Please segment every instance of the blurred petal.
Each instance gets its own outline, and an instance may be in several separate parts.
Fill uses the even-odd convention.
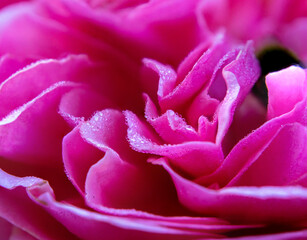
[[[30,64],[31,60],[27,59],[22,60],[15,56],[14,56],[7,54],[8,55],[3,55],[0,59],[0,84],[18,70],[21,69],[27,65]]]
[[[281,32],[280,30],[277,35],[282,45],[286,47],[295,53],[302,62],[306,65],[307,63],[307,48],[305,43],[307,39],[306,33],[307,29],[306,25],[307,21],[307,20],[306,16],[307,12],[305,9],[305,12],[302,18],[294,18],[294,20],[288,24],[284,25]],[[297,6],[299,6],[303,8],[302,4],[307,4],[304,2]],[[297,11],[292,13],[299,13]]]
[[[71,233],[55,220],[45,211],[31,200],[27,194],[26,189],[36,185],[44,186],[44,181],[40,179],[33,177],[18,178],[3,172],[0,168],[0,216],[16,226],[20,228],[39,239],[76,239]]]

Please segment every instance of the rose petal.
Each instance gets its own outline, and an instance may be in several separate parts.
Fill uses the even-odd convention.
[[[282,45],[285,46],[296,54],[302,62],[306,65],[307,63],[307,50],[305,42],[306,42],[306,29],[307,31],[306,24],[307,22],[306,13],[304,13],[303,17],[299,18],[296,17],[293,21],[283,26],[282,31],[277,32],[277,36]],[[305,4],[305,1],[304,3],[300,3],[300,5],[299,6],[303,8],[302,4]],[[295,11],[295,15],[299,12]],[[291,13],[291,10],[286,12]],[[291,36],[293,37],[288,37]]]
[[[178,204],[172,183],[162,171],[145,162],[144,156],[140,158],[140,154],[132,150],[126,140],[126,126],[124,117],[122,113],[116,110],[107,109],[95,114],[89,121],[85,122],[80,125],[80,134],[78,127],[65,137],[63,144],[64,161],[65,167],[70,178],[82,193],[85,191],[85,196],[89,205],[100,211],[111,211],[106,207],[119,208],[131,208],[140,209],[165,215],[166,214],[174,213],[179,214]],[[101,154],[87,144],[90,144],[95,147],[107,154],[100,160],[96,161]],[[154,204],[151,200],[156,199]]]
[[[12,235],[11,233],[9,240],[37,240],[37,238],[36,238],[19,228],[14,227],[12,231]]]
[[[213,233],[218,233],[249,228],[257,228],[261,225],[230,225],[225,221],[216,218],[194,217],[164,217],[156,215],[141,215],[137,212],[130,210],[123,215],[118,212],[114,215],[109,214],[105,215],[76,207],[72,205],[56,201],[54,198],[53,191],[47,183],[40,179],[32,177],[19,178],[0,171],[1,175],[0,181],[2,180],[1,185],[9,189],[14,188],[9,191],[15,191],[19,188],[21,195],[26,192],[23,204],[15,206],[22,211],[14,211],[15,214],[21,214],[22,218],[18,218],[18,222],[24,221],[21,219],[31,219],[27,222],[33,227],[28,228],[26,223],[24,230],[29,230],[37,236],[44,236],[43,239],[62,239],[61,236],[65,239],[75,239],[72,233],[83,239],[101,239],[101,236],[106,237],[118,237],[118,239],[174,239],[178,240],[189,239],[195,239],[201,237],[210,237],[215,238],[221,236]],[[35,222],[45,227],[40,228],[40,232],[45,231],[44,235],[31,230],[36,227]],[[45,209],[66,227],[64,228],[42,209]],[[28,210],[33,212],[28,215],[22,213],[28,209],[22,207],[25,203],[29,206]],[[32,201],[29,201],[29,197],[42,207],[40,208],[34,205]],[[12,210],[8,212],[12,215]],[[10,204],[14,203],[11,200]],[[36,218],[38,212],[38,218]]]
[[[201,236],[215,238],[221,236],[213,233],[227,231],[234,229],[243,229],[247,226],[237,225],[230,226],[220,225],[214,225],[214,217],[212,223],[210,218],[165,218],[158,216],[151,216],[151,218],[131,217],[104,215],[78,208],[55,201],[48,189],[43,189],[40,187],[36,187],[33,192],[31,197],[35,199],[44,208],[45,208],[73,233],[82,238],[89,239],[100,239],[101,236],[108,237],[115,237],[119,239],[165,239],[194,239]],[[72,217],[75,221],[70,221]],[[81,224],[83,227],[79,228]]]
[[[9,222],[2,218],[0,218],[0,238],[5,240],[9,239],[13,229],[13,225],[9,223]]]
[[[107,109],[95,114],[89,121],[82,123],[64,138],[63,143],[63,157],[65,168],[72,183],[76,186],[78,190],[84,193],[85,181],[87,173],[92,165],[102,158],[104,152],[108,150],[118,151],[120,153],[133,159],[129,146],[125,139],[126,127],[124,117],[120,111],[109,109]]]
[[[276,186],[285,186],[290,184],[300,178],[303,174],[307,172],[307,164],[305,160],[307,157],[307,128],[297,123],[296,123],[283,126],[272,141],[253,164],[251,164],[243,170],[227,185],[230,186],[269,186],[267,185]]]
[[[241,105],[237,107],[233,117],[233,120],[227,133],[224,138],[222,146],[223,146],[223,152],[227,155],[236,144],[242,139],[266,122],[267,113],[266,109],[260,101],[251,93],[245,98],[245,99]]]
[[[189,107],[187,113],[187,117],[189,124],[190,122],[192,126],[197,126],[200,117],[203,116],[212,119],[215,113],[220,102],[215,98],[210,97],[210,96],[207,91],[202,91],[193,101]]]
[[[63,80],[72,81],[80,80],[80,72],[90,66],[90,62],[86,56],[82,55],[77,56],[71,55],[67,57],[59,60],[51,59],[40,60],[16,72],[3,82],[0,84],[0,99],[1,103],[0,113],[0,117],[4,117],[13,110],[34,98],[47,88],[58,82]]]
[[[115,151],[117,153],[121,156],[124,156],[127,161],[131,161],[137,163],[138,161],[137,157],[139,157],[138,154],[131,150],[130,146],[126,139],[127,128],[125,122],[124,115],[120,111],[112,109],[106,109],[96,113],[91,119],[80,126],[80,133],[84,140],[101,150],[105,152],[109,150]]]
[[[220,167],[212,174],[208,176],[205,176],[197,180],[197,182],[203,185],[209,186],[213,183],[219,183],[220,187],[224,186],[239,173],[241,169],[248,165],[256,160],[267,147],[269,145],[283,125],[297,122],[305,126],[307,125],[306,110],[305,112],[307,101],[301,101],[296,105],[292,111],[279,117],[272,119],[264,124],[246,137],[241,140],[231,151],[225,159]]]
[[[226,32],[234,38],[242,40],[244,42],[253,39],[261,48],[265,43],[266,37],[272,33],[276,26],[273,21],[273,17],[279,10],[278,6],[280,2],[285,2],[283,1],[277,1],[279,2],[271,1],[266,2],[249,0],[244,2],[233,0],[210,0],[206,1],[203,1],[199,8],[200,16],[203,18],[204,26],[214,33],[224,28]],[[271,18],[266,17],[268,14]],[[220,14],[216,14],[217,11]],[[275,21],[278,23],[281,21]]]
[[[258,62],[253,53],[251,42],[248,42],[245,47],[238,55],[237,59],[228,65],[223,69],[223,75],[225,79],[227,86],[228,91],[223,101],[220,105],[218,111],[218,130],[216,138],[216,143],[221,144],[222,140],[226,133],[232,121],[235,109],[238,104],[243,101],[246,96],[258,78],[260,73],[260,68]]]
[[[91,167],[87,175],[86,182],[86,199],[88,204],[96,210],[107,213],[111,212],[129,213],[130,209],[134,209],[136,215],[140,216],[143,215],[147,216],[147,212],[162,215],[176,215],[185,214],[185,211],[179,206],[176,194],[172,182],[162,169],[158,168],[150,164],[143,166],[139,166],[131,164],[123,160],[114,152],[109,150],[103,158]],[[147,211],[144,213],[136,210]]]
[[[217,237],[218,235],[210,233],[206,233],[198,234],[194,232],[186,232],[181,230],[166,228],[155,223],[152,223],[145,220],[139,220],[113,216],[103,215],[93,212],[77,208],[55,201],[48,192],[47,193],[39,195],[35,198],[39,201],[44,203],[43,207],[48,211],[71,232],[82,239],[101,239],[101,237],[107,238],[124,239],[176,239],[180,240],[187,239],[195,239],[195,235],[197,236],[203,235],[207,237]]]
[[[171,110],[167,110],[165,113],[158,117],[158,111],[149,97],[145,95],[146,104],[145,107],[145,117],[147,120],[159,135],[165,142],[173,144],[180,143],[187,141],[196,141],[201,139],[199,134],[195,130],[193,127],[188,125],[183,118],[178,115],[178,114]]]
[[[195,64],[187,76],[174,88],[172,92],[160,99],[159,103],[163,113],[167,109],[172,109],[176,110],[176,108],[184,103],[189,99],[207,83],[208,83],[214,71],[215,67],[219,61],[229,50],[229,43],[225,40],[223,36],[219,36],[219,38],[215,41],[213,46],[206,51]]]
[[[8,55],[3,55],[0,59],[0,84],[11,75],[17,71],[17,70],[21,69],[32,62],[28,59],[22,60],[17,57],[10,55],[6,54]]]
[[[63,152],[62,150],[63,157],[63,161],[66,173],[68,177],[73,184],[83,196],[85,192],[85,181],[87,173],[91,166],[98,161],[102,157],[104,153],[103,153],[94,147],[90,144],[85,142],[81,135],[79,127],[76,127],[68,134],[63,138]]]
[[[72,90],[65,94],[61,99],[59,107],[59,113],[63,116],[65,120],[73,126],[79,125],[77,124],[82,121],[87,120],[92,116],[95,111],[100,110],[107,108],[114,107],[114,103],[113,103],[108,99],[94,91],[89,88],[82,87],[84,88],[80,89],[82,88]]]
[[[110,9],[110,10],[114,11],[122,9],[131,7],[135,7],[140,4],[147,2],[147,0],[127,0],[113,1],[111,2],[107,0],[88,0],[88,5],[89,3],[91,7],[98,8]]]
[[[1,156],[11,160],[31,163],[35,163],[39,165],[47,165],[59,163],[58,160],[61,160],[61,139],[68,130],[68,127],[63,120],[57,113],[58,104],[61,96],[68,90],[79,85],[71,82],[58,82],[24,105],[16,109],[0,121],[0,139],[1,143],[0,152]],[[57,132],[53,130],[57,128]]]
[[[108,59],[115,59],[119,57],[128,63],[127,56],[130,56],[135,59],[140,59],[145,56],[175,65],[177,65],[188,53],[192,49],[198,44],[207,32],[200,28],[195,12],[197,1],[181,1],[182,8],[176,8],[178,1],[159,2],[161,1],[148,2],[140,7],[131,8],[118,14],[115,14],[106,9],[101,9],[93,8],[83,1],[63,0],[55,0],[53,1],[39,1],[36,8],[30,10],[31,17],[22,15],[10,23],[5,30],[9,35],[3,37],[2,43],[6,46],[7,51],[19,52],[23,55],[36,55],[46,57],[54,57],[59,56],[61,52],[80,53],[80,49],[87,52],[91,56]],[[23,39],[24,48],[21,48],[12,33],[7,29],[20,29],[17,39]],[[48,37],[51,36],[54,41],[50,42]],[[170,13],[169,9],[174,9]],[[53,21],[49,21],[51,16]]]
[[[2,0],[0,4],[0,8],[7,6],[11,4],[12,4],[25,1],[26,0]]]
[[[55,220],[45,211],[30,200],[25,189],[37,184],[43,186],[45,181],[34,177],[17,178],[4,172],[0,169],[0,216],[16,226],[20,228],[39,239],[76,239],[71,233]]]
[[[91,166],[87,175],[85,188],[86,194],[86,199],[90,204],[97,205],[101,205],[106,207],[119,208],[135,208],[142,209],[144,204],[143,201],[142,196],[150,195],[151,190],[147,188],[145,175],[136,167],[124,161],[114,151],[108,150],[102,160]]]
[[[216,145],[210,142],[186,142],[181,144],[171,145],[159,145],[159,142],[155,140],[155,136],[151,133],[147,126],[140,121],[137,116],[132,113],[128,111],[125,111],[125,115],[128,126],[128,135],[129,141],[132,147],[137,151],[145,153],[149,153],[157,155],[162,156],[168,157],[172,163],[183,171],[193,176],[200,176],[204,174],[212,172],[220,163],[223,158],[222,150]]]
[[[267,75],[266,79],[266,83],[268,90],[268,119],[272,119],[288,112],[292,110],[297,103],[301,101],[305,98],[307,98],[307,88],[304,86],[307,86],[306,73],[302,68],[298,67],[292,66],[277,72],[271,73]]]
[[[175,71],[169,66],[166,66],[156,61],[149,59],[143,59],[143,62],[145,66],[151,69],[156,72],[159,76],[159,81],[157,93],[158,97],[159,102],[163,97],[167,95],[174,89],[176,85],[177,75]]]
[[[273,187],[274,186],[254,187],[228,187],[218,190],[214,190],[203,187],[178,175],[169,165],[166,159],[161,158],[160,161],[156,161],[157,164],[161,164],[169,173],[173,179],[181,203],[188,208],[199,213],[209,216],[211,215],[242,222],[284,223],[299,222],[303,222],[307,220],[307,189],[299,186]]]

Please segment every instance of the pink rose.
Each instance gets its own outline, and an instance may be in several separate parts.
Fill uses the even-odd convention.
[[[307,160],[307,89],[306,70],[298,66],[291,66],[268,74],[265,79],[269,98],[258,94],[254,86],[261,82],[260,74],[264,75],[263,62],[256,59],[252,38],[259,52],[266,37],[275,36],[273,31],[264,31],[261,17],[254,24],[256,33],[246,37],[243,26],[240,35],[233,34],[232,23],[217,21],[210,1],[158,0],[146,1],[124,1],[38,0],[26,1],[3,7],[0,13],[0,58],[0,239],[213,239],[217,238],[262,239],[304,239],[307,234],[307,191],[306,186]],[[297,54],[305,64],[303,47],[296,48],[279,41]],[[290,27],[303,13],[285,20]],[[244,11],[250,12],[250,1],[238,19],[242,19]],[[222,7],[225,1],[218,1],[217,7]]]

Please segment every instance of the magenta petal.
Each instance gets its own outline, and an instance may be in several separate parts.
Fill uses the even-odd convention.
[[[181,8],[177,8],[178,4],[177,0],[173,0],[165,2],[157,1],[150,1],[143,5],[138,7],[134,7],[115,13],[103,8],[92,8],[83,1],[65,0],[51,1],[39,1],[39,5],[43,5],[43,11],[51,15],[54,21],[45,23],[45,17],[39,22],[28,21],[26,25],[30,33],[40,31],[46,32],[46,28],[55,39],[60,41],[43,48],[49,42],[42,36],[37,37],[34,33],[22,40],[29,46],[28,49],[34,48],[35,44],[39,44],[40,54],[44,53],[41,49],[47,49],[45,54],[58,54],[59,50],[73,52],[84,50],[88,52],[96,57],[110,59],[117,55],[125,56],[130,56],[134,59],[140,59],[145,56],[165,62],[176,65],[187,55],[189,51],[195,47],[207,33],[200,28],[197,17],[195,13],[198,0],[188,1],[180,1]],[[14,43],[12,48],[18,48]],[[174,9],[170,13],[169,9]],[[20,34],[23,36],[24,32]]]
[[[188,208],[202,214],[218,216],[223,218],[235,220],[243,222],[264,222],[268,223],[295,222],[303,222],[307,220],[307,189],[299,186],[273,187],[274,186],[254,187],[228,187],[218,190],[214,190],[203,187],[178,175],[168,164],[166,159],[161,158],[157,163],[163,165],[172,177],[175,184],[180,202]]]
[[[190,72],[187,75],[176,87],[172,92],[162,98],[161,98],[159,102],[162,110],[164,111],[167,109],[174,109],[184,103],[188,100],[204,86],[211,78],[214,71],[215,67],[223,56],[229,51],[229,43],[227,43],[223,36],[219,36],[214,45],[205,52],[194,65]],[[166,73],[160,73],[164,75]]]
[[[0,202],[3,201],[8,204],[0,204],[0,208],[4,205],[4,210],[0,212],[0,216],[7,220],[11,220],[17,227],[21,224],[24,231],[28,232],[40,239],[76,239],[72,233],[83,239],[101,239],[102,236],[107,239],[151,239],[165,239],[174,240],[196,239],[203,237],[210,237],[215,238],[221,236],[214,233],[219,233],[232,230],[239,229],[259,227],[260,226],[229,225],[228,222],[214,218],[194,217],[164,217],[156,215],[145,214],[132,210],[127,210],[124,215],[117,211],[111,212],[106,215],[95,212],[82,209],[66,203],[56,201],[52,190],[46,182],[40,179],[31,177],[18,178],[0,171],[1,176],[0,180],[1,186],[7,189],[5,196],[0,198]],[[2,224],[0,219],[0,226],[7,226],[7,223]],[[43,209],[46,209],[53,217],[46,213]],[[40,207],[32,202],[29,197],[37,203]],[[11,207],[7,212],[7,206]]]
[[[18,70],[21,69],[31,62],[30,60],[22,60],[17,57],[10,55],[3,55],[0,59],[0,84],[2,82],[9,77]]]
[[[72,55],[59,60],[51,59],[40,60],[16,72],[3,82],[1,83],[0,100],[1,104],[0,113],[0,117],[4,117],[16,108],[33,99],[43,91],[57,82],[65,80],[68,81],[76,81],[80,80],[80,72],[90,66],[90,62],[86,56],[82,55],[76,56]]]
[[[87,201],[94,205],[101,205],[106,207],[119,208],[142,208],[142,200],[141,196],[151,195],[150,192],[151,190],[146,187],[146,183],[145,176],[142,172],[132,165],[124,161],[113,151],[109,150],[102,159],[91,167],[87,175],[85,188]]]
[[[126,138],[127,131],[127,127],[125,123],[124,115],[120,111],[112,109],[106,109],[96,113],[90,120],[81,124],[80,128],[80,132],[83,139],[97,148],[104,152],[109,150],[114,151],[127,160],[133,162],[138,162],[137,156],[136,152],[132,151]]]
[[[158,91],[157,92],[159,102],[160,100],[171,92],[172,92],[176,85],[177,78],[177,74],[176,73],[170,66],[166,66],[156,61],[148,59],[144,59],[143,61],[146,67],[147,67],[158,73],[159,77]]]
[[[235,38],[243,41],[247,41],[251,39],[258,40],[264,40],[262,39],[266,34],[270,34],[272,30],[271,22],[266,18],[267,11],[271,15],[276,14],[277,8],[274,4],[274,9],[265,9],[264,6],[268,6],[272,2],[276,1],[270,1],[266,2],[249,0],[243,2],[239,1],[227,0],[209,0],[202,2],[200,10],[204,22],[211,31],[215,32],[221,29],[224,29]],[[261,41],[260,44],[264,44]]]
[[[64,143],[64,151],[67,155],[64,159],[65,166],[73,182],[75,182],[79,188],[83,189],[85,175],[86,175],[85,186],[86,199],[88,204],[97,210],[106,211],[105,207],[114,208],[131,208],[166,214],[172,210],[169,206],[176,208],[178,206],[176,196],[170,180],[164,172],[151,165],[146,163],[144,157],[140,158],[139,154],[131,149],[126,139],[126,126],[124,117],[122,113],[116,110],[111,109],[107,109],[95,114],[89,121],[85,122],[80,125],[80,132],[84,142],[82,142],[76,129],[66,137]],[[88,144],[106,153],[96,164],[97,158],[94,154],[95,153]],[[154,205],[151,200],[156,198]]]
[[[307,159],[307,127],[297,123],[285,125],[278,133],[270,144],[253,164],[243,171],[243,169],[228,185],[245,186],[263,186],[267,185],[282,186],[288,185],[300,178],[307,172],[307,162],[304,160]]]
[[[116,150],[124,154],[131,152],[129,146],[125,138],[126,128],[124,118],[121,112],[111,109],[107,109],[97,113],[87,122],[83,122],[65,137],[63,141],[63,159],[65,168],[70,179],[80,192],[84,194],[85,181],[87,173],[91,166],[101,159],[105,151],[109,149]]]
[[[292,111],[279,117],[274,118],[267,122],[237,143],[225,159],[217,171],[212,174],[208,176],[205,176],[197,180],[197,182],[203,185],[207,186],[213,183],[218,182],[220,187],[224,186],[240,172],[240,170],[247,166],[256,160],[267,147],[281,128],[282,125],[289,124],[297,122],[305,126],[307,125],[307,121],[305,112],[307,101],[302,101],[296,105]]]
[[[39,186],[33,187],[29,190],[30,197],[34,200],[50,213],[56,219],[66,227],[70,232],[83,239],[101,239],[101,237],[108,239],[125,239],[129,240],[136,239],[170,239],[182,240],[187,239],[195,239],[200,236],[209,237],[217,237],[218,235],[209,232],[198,232],[194,230],[190,231],[178,226],[178,229],[165,226],[163,221],[154,221],[150,219],[135,218],[101,214],[94,212],[82,209],[56,201],[52,195],[52,191],[48,185],[43,185]]]
[[[253,93],[249,93],[241,105],[237,108],[233,117],[233,120],[229,129],[224,139],[222,144],[224,153],[228,154],[233,147],[242,139],[252,132],[254,130],[258,128],[266,122],[267,114],[267,110],[257,97]]]
[[[109,150],[102,159],[91,167],[87,175],[86,182],[86,200],[88,204],[96,210],[108,213],[109,212],[129,213],[130,209],[133,209],[165,215],[183,212],[178,207],[178,201],[171,181],[162,169],[161,169],[149,164],[142,166],[129,163],[121,159],[118,154],[113,151]],[[146,213],[138,212],[134,213],[138,215],[146,215]],[[108,208],[115,208],[113,209],[106,209]]]
[[[2,0],[0,4],[0,8],[2,8],[10,5],[10,4],[14,5],[12,4],[25,1],[27,0]]]
[[[258,62],[253,53],[251,42],[248,42],[246,46],[241,51],[238,55],[237,59],[226,66],[223,70],[223,75],[225,79],[227,86],[228,91],[223,101],[218,109],[218,130],[216,138],[216,143],[220,144],[228,129],[232,121],[235,109],[239,103],[241,103],[257,80],[259,76],[260,72],[260,68]]]
[[[266,78],[266,82],[268,89],[268,118],[270,119],[279,116],[288,112],[292,110],[297,103],[301,101],[305,98],[307,98],[307,86],[306,73],[302,68],[293,66],[286,69],[276,72],[268,74]]]
[[[55,239],[75,239],[75,237],[60,224],[51,217],[48,213],[31,201],[27,193],[28,189],[36,185],[44,186],[45,182],[43,180],[33,177],[18,178],[3,172],[0,168],[0,216],[16,226],[20,228],[39,239],[46,239],[50,240]]]
[[[14,227],[12,230],[12,232],[10,236],[9,240],[38,240],[38,239],[31,235],[19,228]]]
[[[109,9],[113,11],[114,11],[131,7],[135,7],[139,5],[140,4],[147,2],[147,0],[130,0],[112,1],[111,2],[108,0],[91,0],[87,1],[90,6],[94,8],[102,8]]]
[[[188,109],[187,116],[188,122],[190,122],[193,126],[197,126],[198,121],[201,116],[204,116],[210,119],[212,119],[215,113],[220,102],[216,99],[211,97],[210,96],[207,92],[208,91],[202,91],[193,101],[189,107]]]
[[[204,174],[209,173],[216,169],[218,165],[219,165],[223,158],[223,154],[220,147],[210,142],[203,142],[199,141],[187,142],[181,144],[171,145],[159,145],[157,141],[154,140],[154,135],[150,133],[150,131],[145,124],[144,124],[132,113],[126,110],[125,114],[128,126],[128,136],[131,146],[136,150],[140,152],[147,153],[155,154],[155,155],[168,157],[173,164],[178,167],[183,171],[193,176],[200,176]]]
[[[173,144],[180,143],[187,141],[195,141],[200,140],[200,135],[196,132],[194,128],[186,123],[184,119],[172,110],[168,110],[160,116],[158,116],[158,112],[154,104],[149,97],[145,95],[146,102],[145,111],[145,117],[159,135],[165,142]]]
[[[63,116],[65,120],[73,126],[79,125],[77,124],[82,121],[87,120],[92,116],[95,111],[100,110],[114,106],[114,104],[108,99],[100,95],[89,88],[83,87],[84,88],[75,89],[65,94],[62,98],[59,107],[59,113]]]
[[[74,185],[82,195],[84,195],[85,189],[85,181],[87,173],[91,166],[99,160],[103,156],[102,152],[90,144],[84,141],[80,133],[79,127],[76,127],[68,134],[63,138],[63,148],[62,152],[63,156],[63,161],[67,176]]]
[[[277,32],[277,35],[281,43],[289,49],[292,50],[305,65],[307,64],[307,48],[305,42],[306,44],[307,38],[306,34],[307,28],[307,22],[306,13],[304,13],[302,18],[296,18],[291,22],[287,24],[284,25],[282,31]],[[306,3],[305,2],[303,3],[299,3],[295,8],[298,6],[302,7],[301,6]],[[296,13],[297,15],[297,10],[292,13]]]
[[[10,239],[10,237],[14,227],[13,225],[4,219],[0,217],[0,239],[6,240]]]
[[[68,127],[57,112],[59,101],[62,95],[69,90],[80,85],[75,83],[67,82],[58,82],[27,103],[16,109],[0,121],[0,139],[1,143],[0,152],[0,156],[16,161],[21,161],[29,163],[35,163],[39,165],[45,165],[60,163],[56,161],[61,160],[61,139],[68,130]],[[53,130],[57,128],[57,132]]]

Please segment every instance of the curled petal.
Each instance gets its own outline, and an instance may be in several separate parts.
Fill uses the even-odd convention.
[[[217,111],[218,119],[218,130],[216,138],[216,143],[220,144],[228,129],[232,121],[235,109],[239,103],[241,103],[257,80],[259,76],[260,72],[260,68],[258,62],[253,53],[251,42],[248,42],[244,49],[242,49],[238,56],[236,60],[232,62],[223,69],[223,75],[225,79],[227,86],[227,93],[223,101],[220,105]]]
[[[174,239],[178,240],[189,239],[196,239],[202,237],[220,237],[219,233],[234,230],[244,229],[248,227],[258,227],[260,226],[229,225],[228,222],[214,218],[182,217],[165,217],[154,215],[142,216],[131,210],[130,215],[136,214],[133,216],[118,216],[111,213],[106,215],[84,209],[62,202],[56,201],[52,190],[46,181],[33,177],[27,177],[21,178],[10,175],[0,170],[1,177],[0,180],[0,208],[2,207],[0,214],[1,219],[5,219],[10,222],[16,227],[21,227],[25,231],[36,238],[41,239],[77,239],[78,237],[84,239],[97,239],[113,237],[118,237],[118,239]],[[0,219],[0,226],[7,226],[8,224]],[[10,211],[7,211],[7,206],[11,206]]]
[[[216,42],[214,42],[213,46],[203,53],[203,54],[193,66],[193,67],[184,79],[175,86],[172,82],[173,89],[170,93],[168,88],[168,94],[160,98],[159,103],[163,113],[167,109],[175,109],[177,108],[188,100],[203,87],[208,83],[218,62],[229,50],[229,46],[224,37],[220,36],[219,37]],[[160,71],[160,81],[164,83],[166,76],[166,72]],[[156,66],[155,69],[160,70]],[[174,82],[174,80],[171,81]]]
[[[50,240],[55,239],[76,239],[76,238],[44,210],[32,201],[29,196],[26,190],[36,185],[43,187],[46,183],[42,180],[34,177],[29,177],[19,178],[8,174],[0,169],[0,216],[17,227],[22,229],[31,235],[38,239],[46,239]],[[54,194],[51,190],[49,194]]]
[[[212,174],[201,178],[197,180],[198,183],[203,184],[207,186],[215,182],[219,183],[220,187],[227,185],[240,171],[242,169],[246,166],[255,161],[262,153],[272,141],[276,135],[285,124],[299,123],[305,126],[307,125],[306,110],[305,112],[307,101],[302,101],[295,105],[293,110],[288,113],[275,118],[268,121],[237,143],[227,156],[219,168]]]
[[[68,127],[63,120],[57,113],[57,109],[59,101],[62,95],[69,90],[75,87],[79,87],[79,84],[68,82],[58,82],[30,101],[13,111],[0,121],[0,140],[1,144],[0,151],[1,156],[11,160],[31,163],[35,163],[39,165],[48,165],[58,163],[61,158],[61,140],[64,135],[68,131]],[[53,131],[55,127],[58,131]]]
[[[174,144],[177,143],[181,143],[187,141],[193,141],[200,140],[200,135],[196,132],[194,128],[186,123],[184,119],[172,110],[167,110],[163,115],[159,116],[153,102],[151,100],[147,95],[145,95],[146,101],[145,112],[145,116],[147,120],[152,126],[162,139],[168,143]]]
[[[299,179],[307,172],[307,164],[305,160],[307,157],[307,127],[297,123],[290,124],[283,126],[272,141],[257,159],[243,168],[237,175],[227,186],[266,186],[270,185],[275,186],[285,186],[297,181]]]
[[[237,221],[248,222],[278,223],[305,222],[307,219],[307,189],[299,186],[294,186],[276,187],[272,186],[254,187],[228,187],[217,190],[209,189],[201,186],[178,175],[169,165],[166,159],[161,158],[160,161],[156,161],[157,164],[161,164],[169,173],[173,179],[176,187],[179,199],[183,205],[196,212],[208,215],[216,216]]]
[[[64,118],[69,123],[73,126],[79,125],[77,124],[82,121],[87,120],[92,116],[95,111],[100,110],[114,106],[114,104],[108,99],[100,95],[96,92],[90,89],[83,86],[83,88],[74,89],[65,94],[61,99],[59,106],[59,112]]]
[[[193,176],[200,176],[210,172],[214,171],[223,159],[223,154],[220,147],[210,142],[203,142],[199,141],[191,142],[186,142],[181,144],[169,145],[160,145],[158,141],[155,141],[155,137],[150,131],[147,126],[140,121],[133,113],[126,111],[125,114],[128,126],[128,136],[131,146],[136,150],[140,152],[147,153],[168,157],[172,163],[183,171]]]
[[[63,161],[66,173],[68,177],[73,184],[84,197],[85,190],[85,181],[87,173],[90,167],[100,159],[104,154],[96,148],[90,144],[85,142],[80,133],[79,127],[76,127],[69,133],[63,138],[62,149]]]
[[[81,71],[89,67],[91,63],[85,55],[71,55],[60,60],[50,59],[39,60],[15,72],[7,79],[0,84],[0,99],[1,103],[0,113],[0,117],[3,117],[13,110],[34,98],[47,88],[61,81],[77,81],[81,79],[79,75]]]

